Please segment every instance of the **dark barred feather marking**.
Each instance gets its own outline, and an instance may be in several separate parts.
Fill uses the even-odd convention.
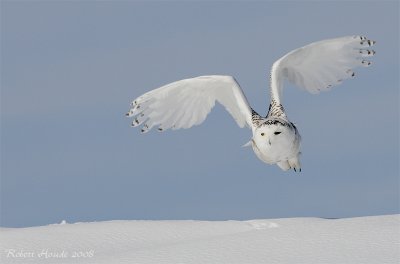
[[[278,104],[273,98],[270,104],[268,112],[266,117],[268,118],[273,117],[286,117],[284,110],[284,106],[283,108],[282,104]]]
[[[257,127],[262,123],[263,119],[254,109],[250,109],[252,110],[252,121],[253,125]]]

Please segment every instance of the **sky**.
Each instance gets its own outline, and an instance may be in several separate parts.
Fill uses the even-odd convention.
[[[399,213],[399,1],[303,1],[206,2],[156,1],[1,1],[1,138],[0,227],[20,227],[44,225],[66,221],[70,223],[122,219],[160,220],[169,219],[214,220],[301,217],[338,218]],[[220,105],[216,106],[203,124],[187,130],[141,133],[139,129],[130,127],[130,120],[125,117],[131,101],[145,92],[177,80],[203,75],[216,74],[233,75],[241,85],[251,106],[261,114],[266,114],[269,105],[268,76],[272,63],[291,50],[315,41],[336,37],[361,34],[377,41],[372,67],[356,69],[356,78],[347,81],[327,94],[311,95],[291,85],[285,85],[283,101],[289,119],[296,124],[302,136],[302,173],[286,172],[258,160],[251,148],[241,148],[251,137],[251,130],[239,128],[231,117]]]

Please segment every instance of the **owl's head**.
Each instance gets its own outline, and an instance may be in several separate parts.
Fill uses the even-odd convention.
[[[254,132],[253,139],[259,147],[263,145],[267,147],[278,144],[280,145],[293,144],[293,142],[296,138],[296,133],[297,133],[296,129],[293,124],[279,121],[280,120],[269,120],[257,128]]]

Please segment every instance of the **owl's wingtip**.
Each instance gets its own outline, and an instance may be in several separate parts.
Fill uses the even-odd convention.
[[[252,139],[243,145],[242,144],[243,149],[244,147],[248,147],[252,146],[252,142],[253,140]]]

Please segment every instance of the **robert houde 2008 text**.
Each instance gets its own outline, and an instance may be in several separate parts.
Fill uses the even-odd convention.
[[[6,249],[4,253],[5,257],[8,258],[35,258],[48,259],[52,258],[56,259],[75,258],[90,258],[94,257],[94,250],[79,250],[73,251],[59,250],[43,249],[40,251],[26,250],[22,249],[18,250],[14,249]]]

